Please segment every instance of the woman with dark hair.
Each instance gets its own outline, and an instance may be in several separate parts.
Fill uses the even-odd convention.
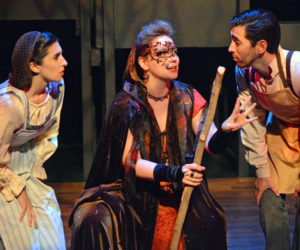
[[[0,249],[65,249],[66,247],[62,222],[59,209],[54,190],[40,181],[46,179],[46,173],[42,164],[54,153],[57,147],[57,138],[64,93],[63,75],[67,62],[63,57],[58,38],[52,34],[47,32],[41,33],[37,31],[32,31],[21,36],[15,46],[12,57],[12,70],[8,80],[0,85],[0,193]]]
[[[129,56],[125,74],[124,88],[114,99],[108,112],[92,167],[83,192],[77,201],[70,222],[73,230],[72,239],[72,249],[169,249],[174,226],[182,192],[183,184],[195,187],[183,229],[180,249],[227,249],[226,240],[225,218],[221,206],[208,194],[213,210],[207,210],[198,187],[201,182],[205,182],[203,174],[204,167],[187,162],[186,155],[194,153],[194,144],[198,123],[203,119],[206,101],[196,90],[186,84],[174,80],[178,77],[179,61],[176,47],[171,37],[173,31],[169,23],[157,20],[144,27],[138,36]],[[247,112],[240,114],[238,101],[230,118],[222,124],[222,129],[216,133],[216,128],[212,125],[211,132],[212,138],[208,146],[214,152],[220,151],[218,140],[231,136],[229,132],[239,129],[241,125],[252,121],[246,119]],[[203,211],[208,211],[204,218]]]

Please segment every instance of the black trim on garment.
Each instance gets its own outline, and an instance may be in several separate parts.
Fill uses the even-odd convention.
[[[155,181],[160,181],[177,182],[181,182],[182,178],[183,178],[182,167],[180,166],[170,166],[162,164],[157,164],[154,169],[154,173],[153,171]]]

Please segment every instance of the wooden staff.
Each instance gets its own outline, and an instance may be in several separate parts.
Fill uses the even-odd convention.
[[[194,161],[198,165],[202,164],[201,163],[206,141],[211,125],[213,121],[216,108],[218,100],[219,93],[221,88],[222,81],[225,71],[225,67],[219,66],[217,70],[216,76],[213,85],[209,104],[208,111],[206,116],[204,125],[198,140],[197,147],[195,154]],[[185,186],[183,192],[179,209],[172,237],[171,245],[170,246],[170,250],[177,250],[179,243],[182,229],[183,225],[186,215],[189,204],[190,198],[193,190],[193,186]]]

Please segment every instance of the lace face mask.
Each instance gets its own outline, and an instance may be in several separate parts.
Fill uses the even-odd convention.
[[[161,63],[164,67],[168,68],[169,66],[169,60],[172,59],[177,56],[177,49],[174,43],[169,41],[168,41],[163,42],[165,43],[157,42],[154,44],[150,44],[148,51],[148,53],[151,57],[151,59],[156,61],[159,65]]]

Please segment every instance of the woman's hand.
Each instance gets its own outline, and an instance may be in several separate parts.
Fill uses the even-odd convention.
[[[195,186],[193,187],[200,185],[203,179],[203,175],[202,173],[205,169],[205,167],[197,165],[196,163],[190,163],[192,164],[187,164],[182,167],[182,171],[184,174],[182,181],[182,183],[187,184],[185,185]]]
[[[22,222],[23,219],[26,213],[27,213],[28,217],[28,226],[30,227],[33,225],[36,230],[37,227],[36,216],[33,210],[33,208],[30,200],[29,199],[25,190],[23,190],[18,197],[16,197],[17,200],[21,208],[21,214],[19,218],[19,222]]]
[[[257,120],[258,117],[254,117],[249,119],[247,119],[247,115],[255,108],[256,104],[257,103],[253,103],[248,109],[245,109],[250,101],[252,97],[250,95],[240,107],[240,98],[238,97],[236,101],[235,106],[230,116],[222,124],[222,130],[225,132],[230,132],[235,131],[239,129],[244,125],[252,122],[256,120]]]

